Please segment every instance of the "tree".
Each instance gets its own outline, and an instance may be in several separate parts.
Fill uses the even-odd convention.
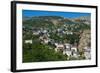
[[[41,44],[42,43],[34,43],[34,45],[32,45],[32,49],[29,53],[29,51],[25,54],[24,52],[24,60],[23,58],[24,61],[22,62],[36,62],[49,61],[62,61],[60,60],[64,61],[62,60],[67,60],[67,56],[63,55],[62,53],[58,53],[53,50],[55,49],[50,49],[49,50],[50,46]]]

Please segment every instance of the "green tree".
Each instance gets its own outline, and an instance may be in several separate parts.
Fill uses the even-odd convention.
[[[24,57],[23,55],[24,59],[23,57],[23,62],[36,62],[49,61],[60,61],[67,60],[67,56],[66,56],[61,53],[55,52],[54,49],[50,49],[50,46],[41,44],[42,43],[34,43],[34,45],[32,45],[32,49],[29,53],[29,49],[27,53],[24,53]]]

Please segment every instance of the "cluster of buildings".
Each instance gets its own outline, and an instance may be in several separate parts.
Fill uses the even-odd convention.
[[[41,30],[43,31],[39,30],[33,30],[33,35],[39,35],[39,40],[40,40],[42,44],[49,44],[50,43],[55,46],[54,50],[56,51],[54,52],[59,52],[59,51],[63,53],[63,55],[68,55],[66,56],[71,57],[78,58],[80,55],[78,49],[78,47],[69,43],[61,43],[57,42],[53,39],[49,38],[50,36],[49,31],[47,30]],[[91,54],[91,49],[88,47],[84,47],[84,55],[86,59],[91,59],[91,55],[90,52]],[[55,30],[51,32],[55,33],[54,32],[56,33],[57,32],[61,33],[59,32],[66,34],[73,34],[73,32],[69,31],[63,31],[60,29],[57,29],[55,32]],[[29,40],[25,40],[25,43],[30,43],[31,45],[33,40],[31,39]]]

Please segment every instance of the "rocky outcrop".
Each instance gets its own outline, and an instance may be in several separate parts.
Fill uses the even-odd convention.
[[[84,30],[82,34],[80,35],[80,39],[78,47],[79,51],[82,52],[85,47],[90,47],[91,45],[91,31],[89,30]]]

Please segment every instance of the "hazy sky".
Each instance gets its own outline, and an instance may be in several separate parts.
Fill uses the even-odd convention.
[[[33,17],[34,16],[62,16],[68,18],[74,18],[82,16],[90,16],[92,14],[88,13],[84,13],[80,12],[82,13],[78,12],[63,12],[49,11],[44,11],[30,10],[23,10],[22,12],[23,16]]]

